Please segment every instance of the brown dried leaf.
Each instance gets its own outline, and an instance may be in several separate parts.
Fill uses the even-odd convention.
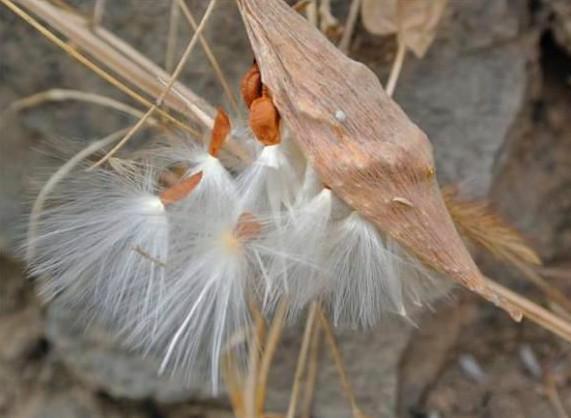
[[[417,57],[422,58],[432,43],[435,37],[438,24],[442,16],[448,0],[399,0],[397,10],[397,20],[398,24],[399,40],[412,50]]]
[[[363,0],[362,9],[362,17],[365,28],[370,32],[377,35],[388,35],[398,33],[400,42],[402,42],[420,58],[424,56],[434,39],[437,27],[446,6],[448,0]]]
[[[364,27],[369,32],[375,35],[384,36],[394,34],[398,31],[397,18],[397,0],[363,0],[362,3],[361,16]]]
[[[297,142],[324,182],[342,199],[370,220],[382,231],[395,239],[429,266],[448,275],[458,282],[504,308],[516,318],[521,316],[519,310],[490,290],[463,243],[448,213],[434,175],[434,164],[431,145],[426,136],[385,92],[376,76],[365,66],[346,57],[315,28],[280,0],[237,0],[262,76],[262,81],[272,92],[274,102]],[[411,206],[401,204],[404,198]]]

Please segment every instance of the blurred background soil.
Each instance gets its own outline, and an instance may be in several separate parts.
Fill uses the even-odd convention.
[[[567,0],[450,0],[435,42],[424,59],[407,59],[395,97],[414,121],[427,132],[434,145],[440,183],[458,185],[466,196],[489,198],[497,210],[522,231],[544,260],[547,280],[571,297],[571,2]],[[26,174],[44,163],[42,156],[33,150],[48,138],[64,138],[85,141],[101,137],[132,122],[126,116],[85,104],[67,102],[47,104],[15,114],[5,111],[15,100],[51,88],[67,88],[95,92],[125,100],[118,92],[53,46],[4,6],[0,6],[0,265],[0,418],[144,418],[231,417],[228,401],[210,398],[198,382],[188,388],[175,379],[158,378],[155,363],[122,350],[102,329],[77,330],[72,313],[58,306],[41,304],[15,255],[19,228],[30,204]],[[564,418],[571,415],[571,346],[530,323],[516,324],[497,309],[458,289],[448,298],[415,318],[415,324],[387,323],[367,332],[341,331],[338,338],[361,405],[369,417],[452,418]],[[109,0],[102,24],[157,62],[163,64],[170,6],[169,0]],[[221,0],[206,35],[234,88],[252,58],[233,0]],[[292,373],[299,347],[299,328],[289,330],[280,348],[271,379],[270,405],[278,412],[286,409]],[[314,417],[349,417],[350,413],[327,352],[321,358]],[[358,24],[350,55],[367,64],[385,81],[395,52],[394,39],[371,36]],[[228,105],[202,51],[198,48],[183,73],[182,81],[214,105]],[[514,272],[482,254],[475,254],[484,272],[546,306],[550,302]],[[69,2],[89,14],[94,3],[90,0]],[[187,2],[198,17],[207,1],[195,0]],[[342,20],[348,1],[336,0],[334,9]],[[190,34],[181,23],[179,46],[183,48]]]

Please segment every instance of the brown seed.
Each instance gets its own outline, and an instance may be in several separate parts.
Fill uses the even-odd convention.
[[[218,108],[218,112],[214,121],[214,126],[212,130],[211,137],[211,141],[209,147],[209,154],[215,157],[217,156],[231,130],[231,123],[229,118],[225,111],[221,108]]]
[[[246,212],[240,215],[237,225],[235,229],[234,234],[237,238],[241,240],[246,241],[253,239],[259,236],[261,232],[262,228],[261,224],[258,222],[253,214]]]
[[[261,76],[258,65],[255,62],[253,65],[244,76],[241,81],[241,93],[244,101],[249,109],[253,101],[262,96],[262,85]]]
[[[274,145],[280,143],[280,134],[279,130],[280,116],[275,106],[270,98],[266,96],[254,100],[250,108],[249,125],[257,138],[263,145]]]
[[[183,199],[189,195],[196,188],[202,179],[203,173],[199,172],[188,178],[182,180],[170,187],[163,191],[160,195],[160,199],[162,203],[166,206],[173,204]]]

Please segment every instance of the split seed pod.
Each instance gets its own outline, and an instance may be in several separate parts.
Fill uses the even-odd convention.
[[[436,180],[431,143],[426,136],[385,92],[375,74],[365,66],[348,58],[325,38],[318,30],[281,0],[237,0],[262,76],[262,81],[272,91],[273,101],[300,147],[321,178],[338,196],[372,222],[379,230],[395,239],[429,267],[443,273],[507,311],[516,319],[522,319],[519,311],[489,288],[462,241],[446,208]]]

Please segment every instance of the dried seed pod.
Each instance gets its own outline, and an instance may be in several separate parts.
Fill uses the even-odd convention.
[[[217,156],[231,130],[231,123],[229,118],[225,111],[221,108],[218,108],[218,111],[214,121],[214,124],[211,135],[211,140],[209,146],[209,154],[213,156]]]
[[[241,81],[241,86],[240,86],[242,97],[244,101],[248,108],[250,108],[254,100],[262,96],[262,85],[261,76],[258,65],[255,62],[248,71],[243,77]]]
[[[313,26],[281,0],[237,0],[265,84],[271,89],[274,103],[291,130],[295,139],[324,182],[329,185],[336,195],[358,211],[384,233],[394,238],[428,266],[447,275],[468,288],[505,309],[516,319],[521,319],[521,312],[493,290],[481,274],[463,243],[446,208],[435,177],[431,175],[434,165],[431,145],[426,136],[385,92],[375,74],[365,66],[348,58],[333,45]],[[402,199],[411,204],[401,205]]]
[[[274,145],[280,143],[280,134],[279,130],[280,116],[278,111],[270,97],[265,95],[253,101],[250,108],[249,123],[252,130],[259,141],[265,145]]]

